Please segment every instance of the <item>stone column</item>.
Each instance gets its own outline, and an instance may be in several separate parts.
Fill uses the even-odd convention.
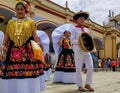
[[[117,49],[116,42],[116,38],[115,34],[112,34],[111,38],[112,40],[112,57],[113,59],[117,58]]]
[[[104,49],[99,49],[99,56],[100,58],[104,58]]]
[[[103,45],[104,51],[104,58],[106,58],[106,35],[104,34],[103,38],[104,42],[103,40],[104,44],[104,47]]]

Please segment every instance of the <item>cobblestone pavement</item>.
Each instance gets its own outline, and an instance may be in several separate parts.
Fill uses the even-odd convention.
[[[93,86],[95,89],[94,93],[120,93],[120,72],[110,72],[112,71],[107,72],[103,71],[105,72],[94,72],[93,81]],[[82,92],[78,91],[78,89],[76,85],[77,84],[64,84],[58,83],[60,84],[54,84],[52,81],[54,73],[52,73],[51,76],[51,80],[46,82],[46,90],[41,93],[92,93],[88,91]],[[84,82],[82,83],[85,83],[85,80],[86,74],[83,74],[83,80]]]

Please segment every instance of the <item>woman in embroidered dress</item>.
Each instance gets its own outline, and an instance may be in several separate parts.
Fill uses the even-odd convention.
[[[45,55],[48,53],[49,49],[49,45],[50,41],[48,36],[47,33],[41,30],[37,30],[36,32],[38,36],[39,40],[39,42],[40,42],[42,46],[41,46],[43,51],[44,51],[44,56],[45,56],[44,58],[46,65],[44,65],[44,75],[41,75],[40,78],[41,83],[40,81],[41,89],[40,87],[41,91],[44,91],[46,89],[45,85],[45,81],[51,78],[49,78],[50,76],[49,71],[46,71],[50,69],[46,67],[49,65],[47,63],[48,59],[47,61],[47,55],[46,57]]]
[[[17,19],[12,19],[8,22],[5,37],[3,43],[3,49],[6,53],[6,58],[4,62],[4,65],[0,74],[1,78],[0,79],[0,93],[40,93],[40,80],[39,76],[43,74],[44,74],[43,67],[40,60],[39,61],[34,59],[34,56],[30,40],[33,40],[40,44],[38,38],[36,34],[36,26],[33,20],[25,18],[26,13],[30,12],[29,11],[28,7],[30,6],[24,1],[20,0],[16,2],[15,8],[17,16]]]
[[[72,45],[70,40],[71,32],[69,31],[65,31],[62,37],[59,42],[59,46],[63,47],[62,48],[62,50],[59,55],[58,60],[56,67],[54,76],[54,80],[52,81],[56,82],[69,83],[76,83],[76,74],[75,67],[74,54],[72,49]]]

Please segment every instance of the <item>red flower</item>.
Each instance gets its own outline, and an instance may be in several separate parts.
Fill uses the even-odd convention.
[[[16,59],[20,59],[22,55],[22,54],[20,50],[16,51],[13,53],[14,58]]]
[[[66,44],[64,44],[64,48],[68,48],[68,45]]]
[[[23,49],[24,54],[26,51],[26,49]]]
[[[32,66],[30,65],[28,65],[26,66],[27,70],[31,70],[32,68]]]
[[[33,59],[34,58],[34,54],[32,53],[30,53],[30,58]]]
[[[62,65],[64,65],[64,62],[61,62]]]

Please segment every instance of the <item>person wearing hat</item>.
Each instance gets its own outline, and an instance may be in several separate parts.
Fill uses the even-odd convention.
[[[74,31],[72,31],[72,41],[74,49],[74,54],[75,52],[74,58],[75,56],[76,73],[76,79],[77,85],[80,91],[85,91],[85,89],[88,89],[90,91],[94,91],[94,88],[91,87],[92,82],[93,70],[93,62],[92,58],[90,54],[90,52],[84,52],[80,46],[79,46],[78,42],[79,36],[82,34],[80,33],[87,32],[89,35],[90,33],[90,31],[84,26],[85,22],[85,20],[89,17],[89,13],[88,12],[80,11],[80,12],[74,15],[73,18],[74,20],[77,24],[74,29]],[[87,69],[86,82],[84,87],[83,88],[82,77],[82,67],[84,62],[85,64]]]
[[[17,0],[15,4],[16,19],[14,18],[13,20],[13,18],[8,21],[2,46],[3,47],[2,50],[4,54],[2,55],[3,59],[3,64],[0,71],[0,93],[41,93],[41,84],[40,86],[41,81],[40,76],[44,74],[43,65],[43,61],[42,59],[40,60],[42,54],[44,54],[40,51],[40,47],[39,47],[41,44],[36,33],[36,25],[34,21],[34,20],[31,19],[26,17],[27,14],[29,14],[30,6],[26,1],[22,0]],[[33,45],[35,46],[32,46]]]

